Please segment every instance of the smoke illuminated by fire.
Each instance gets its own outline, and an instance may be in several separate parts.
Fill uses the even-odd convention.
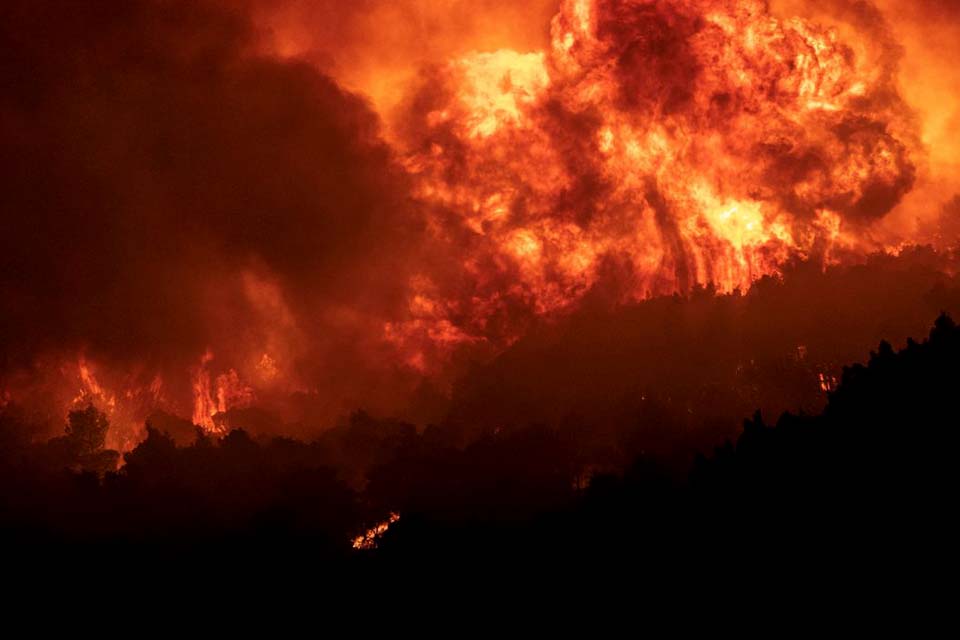
[[[143,419],[156,408],[185,417],[213,434],[229,429],[224,413],[273,401],[279,414],[298,396],[289,421],[333,420],[364,402],[388,412],[403,406],[425,377],[445,391],[467,363],[490,359],[540,321],[573,311],[593,297],[615,305],[707,287],[733,293],[800,260],[825,268],[922,242],[947,243],[935,218],[956,193],[959,74],[931,52],[958,35],[952,22],[934,27],[895,2],[728,0],[477,0],[340,3],[314,0],[245,3],[243,8],[216,0],[138,1],[100,34],[67,41],[50,54],[30,35],[15,40],[26,66],[48,64],[64,96],[32,87],[1,105],[20,117],[0,132],[24,154],[41,148],[10,181],[15,186],[36,174],[63,191],[24,188],[17,205],[54,228],[42,232],[19,222],[3,247],[11,276],[0,281],[10,344],[0,382],[0,404],[37,392],[62,412],[90,402],[109,414],[111,447],[126,449],[143,435]],[[37,272],[40,291],[67,291],[51,302],[20,274]],[[57,74],[94,78],[75,93]],[[34,321],[42,314],[66,326],[47,330]],[[146,43],[144,55],[127,55],[131,41]],[[95,26],[100,14],[79,12]],[[826,393],[836,381],[820,377]]]
[[[435,240],[461,255],[463,272],[456,292],[441,291],[426,273],[412,282],[411,319],[404,327],[388,326],[388,338],[398,340],[411,363],[423,363],[422,345],[485,339],[509,343],[521,329],[511,322],[518,308],[538,316],[568,308],[615,270],[622,274],[619,296],[623,302],[689,290],[696,285],[714,285],[721,291],[743,290],[794,258],[829,264],[843,256],[881,248],[869,242],[865,230],[897,205],[914,184],[916,144],[908,107],[897,95],[884,68],[872,65],[834,31],[800,19],[777,20],[762,2],[615,2],[567,0],[551,24],[551,49],[530,54],[507,50],[468,55],[435,68],[415,95],[399,136],[419,199],[434,212],[429,226]],[[508,318],[492,330],[491,318]]]

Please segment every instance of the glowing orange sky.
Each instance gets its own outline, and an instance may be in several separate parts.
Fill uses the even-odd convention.
[[[367,96],[387,122],[424,64],[437,64],[473,51],[492,51],[505,48],[523,52],[542,50],[549,46],[549,20],[557,11],[558,0],[533,0],[521,3],[498,0],[408,0],[350,3],[354,8],[313,0],[285,0],[257,5],[258,22],[267,32],[266,46],[282,55],[305,58],[336,77],[343,84]],[[927,163],[920,167],[921,179],[906,200],[882,225],[899,232],[917,224],[917,218],[934,218],[939,211],[930,202],[944,202],[960,189],[960,81],[960,69],[954,62],[960,54],[960,27],[956,26],[957,5],[948,0],[919,3],[879,0],[874,4],[883,12],[898,44],[903,47],[899,88],[921,122],[922,139],[928,150]],[[805,16],[839,26],[838,18],[848,14],[853,3],[840,1],[824,3],[808,0],[772,0],[771,11],[779,17]]]

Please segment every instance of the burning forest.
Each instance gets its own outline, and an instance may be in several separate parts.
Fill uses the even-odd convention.
[[[935,502],[952,492],[955,407],[960,301],[960,12],[954,0],[902,3],[891,0],[480,0],[247,0],[7,1],[0,8],[3,227],[0,236],[0,528],[7,541],[66,554],[77,545],[188,558],[216,549],[273,545],[362,572],[416,558],[600,558],[610,536],[624,537],[635,560],[653,545],[682,549],[685,562],[721,562],[762,519],[794,540],[826,521],[865,532],[889,509],[933,527]],[[775,553],[769,540],[748,551]]]

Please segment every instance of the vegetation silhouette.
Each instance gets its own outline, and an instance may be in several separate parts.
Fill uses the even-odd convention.
[[[311,443],[285,438],[255,439],[239,428],[217,439],[197,428],[190,443],[148,423],[146,439],[119,462],[117,452],[103,449],[108,418],[92,405],[69,413],[63,436],[41,443],[31,442],[29,417],[12,403],[0,411],[0,529],[4,544],[33,556],[75,560],[117,553],[164,561],[187,558],[295,570],[321,563],[327,568],[374,569],[402,565],[455,567],[462,570],[543,562],[570,567],[638,563],[649,571],[713,567],[716,563],[781,567],[825,560],[870,564],[881,554],[886,565],[932,559],[948,546],[955,530],[948,508],[956,487],[960,328],[944,313],[923,343],[910,340],[899,353],[884,341],[866,363],[847,367],[820,415],[785,414],[769,426],[759,412],[745,423],[740,437],[696,458],[687,476],[678,476],[663,459],[644,453],[623,469],[597,469],[564,430],[538,426],[487,433],[463,445],[438,425],[421,430],[396,420],[379,420],[361,412]],[[401,515],[365,550],[354,550],[350,542],[393,512]]]

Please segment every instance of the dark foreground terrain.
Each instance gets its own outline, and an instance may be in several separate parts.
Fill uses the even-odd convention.
[[[45,443],[31,443],[29,418],[10,405],[0,415],[0,543],[8,552],[8,565],[89,579],[158,571],[219,575],[295,574],[324,582],[343,572],[358,577],[382,570],[417,573],[434,568],[465,574],[478,570],[520,573],[524,568],[547,567],[556,574],[586,569],[633,580],[652,575],[688,576],[751,568],[773,573],[814,566],[850,570],[861,576],[946,571],[956,532],[954,521],[960,363],[960,330],[948,316],[941,316],[925,342],[911,342],[899,353],[883,342],[865,365],[849,366],[821,415],[785,415],[771,425],[759,414],[745,422],[740,438],[699,455],[680,476],[655,457],[642,455],[624,469],[600,470],[586,466],[563,432],[535,427],[488,433],[464,445],[451,444],[438,427],[419,431],[411,425],[355,415],[350,423],[311,443],[279,438],[260,442],[239,429],[218,440],[199,433],[186,447],[158,427],[118,465],[117,453],[103,449],[106,418],[94,406],[71,413],[63,436]],[[360,543],[356,538],[392,513],[400,516],[385,531]],[[362,479],[337,468],[342,458],[364,461]]]

